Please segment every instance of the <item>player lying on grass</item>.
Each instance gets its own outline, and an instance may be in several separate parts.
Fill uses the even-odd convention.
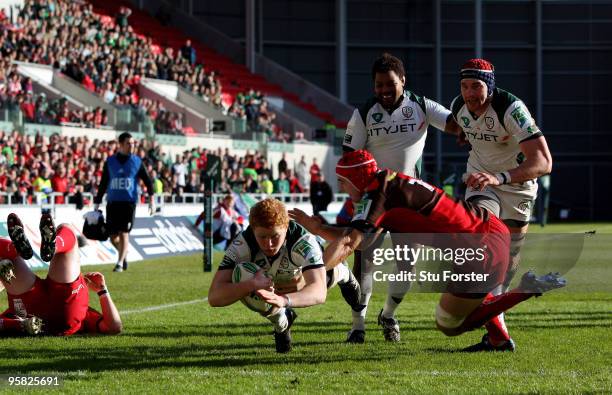
[[[365,248],[367,243],[366,236],[385,230],[397,233],[408,233],[431,234],[446,233],[447,237],[433,237],[431,241],[435,244],[438,240],[447,239],[441,243],[449,243],[449,238],[459,246],[476,248],[486,246],[485,260],[475,260],[460,266],[453,265],[454,272],[458,274],[481,273],[486,275],[487,281],[476,284],[455,282],[449,283],[436,309],[436,322],[439,329],[448,336],[454,336],[480,327],[493,317],[521,302],[551,289],[565,286],[565,280],[556,273],[538,277],[531,272],[525,273],[518,288],[494,297],[489,292],[503,282],[509,263],[510,234],[505,224],[486,210],[449,197],[441,190],[418,179],[377,167],[376,160],[366,151],[360,150],[344,154],[337,165],[336,172],[341,186],[354,201],[360,202],[348,230],[327,227],[307,218],[308,228],[327,239],[336,238],[324,252],[324,260],[329,268],[341,262],[358,248]]]
[[[249,218],[250,226],[231,243],[218,270],[213,279],[208,294],[208,300],[211,306],[216,307],[226,306],[255,293],[266,302],[278,308],[260,313],[273,323],[276,351],[281,353],[291,351],[291,337],[290,328],[297,315],[292,308],[313,306],[325,302],[328,288],[338,284],[347,303],[352,306],[358,304],[360,292],[358,282],[345,264],[340,264],[326,273],[322,250],[315,237],[294,221],[290,221],[286,208],[283,203],[275,199],[267,199],[257,203],[251,208]],[[259,269],[253,277],[248,280],[234,283],[232,279],[233,272],[237,265],[244,263],[253,263]]]
[[[6,289],[9,307],[0,317],[0,334],[5,335],[68,335],[89,333],[118,334],[122,329],[122,324],[119,314],[106,288],[104,276],[100,273],[89,273],[82,275],[80,271],[79,255],[75,233],[68,225],[61,225],[56,229],[50,214],[44,213],[40,220],[41,242],[40,258],[50,263],[47,277],[43,280],[33,273],[24,260],[33,257],[33,250],[25,234],[23,224],[15,214],[9,214],[7,221],[8,232],[11,240],[0,238],[0,278]],[[89,297],[88,288],[99,295],[102,314],[89,307]]]

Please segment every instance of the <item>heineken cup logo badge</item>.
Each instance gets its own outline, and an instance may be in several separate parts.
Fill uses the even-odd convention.
[[[380,122],[382,120],[383,114],[381,113],[374,113],[372,114],[372,118],[373,118],[375,122]]]

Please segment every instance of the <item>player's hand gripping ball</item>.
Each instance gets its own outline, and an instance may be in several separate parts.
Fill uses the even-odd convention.
[[[241,302],[250,309],[266,316],[274,314],[278,311],[278,307],[277,307],[265,302],[256,292],[252,292],[249,295],[241,299]],[[243,282],[252,280],[261,269],[254,263],[247,262],[245,263],[237,264],[233,271],[232,278],[232,282],[235,283]],[[272,285],[272,281],[268,278],[263,276],[263,280],[258,288],[263,289],[268,288]]]

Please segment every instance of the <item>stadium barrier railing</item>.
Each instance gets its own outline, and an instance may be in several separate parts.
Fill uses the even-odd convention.
[[[33,195],[0,192],[0,204],[5,205],[25,205],[29,206],[34,205],[53,210],[58,205],[74,205],[77,203],[68,203],[75,198],[75,193],[66,194],[59,192],[46,193],[38,192]],[[205,196],[201,193],[185,193],[180,195],[167,193],[155,194],[157,207],[161,207],[165,204],[202,204]],[[245,193],[245,195],[256,201],[262,200],[266,198],[275,198],[285,203],[310,203],[310,196],[306,193],[297,193],[289,194],[275,193],[271,194],[259,193]],[[80,194],[86,206],[93,204],[93,193],[85,192]],[[332,202],[344,202],[349,196],[343,193],[335,193]],[[215,202],[220,200],[226,195],[217,193],[212,195]],[[60,204],[56,202],[58,197],[64,197],[64,203]],[[33,197],[32,202],[27,201],[29,196]]]

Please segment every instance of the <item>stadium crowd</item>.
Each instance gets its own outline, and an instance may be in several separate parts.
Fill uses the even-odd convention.
[[[0,198],[1,203],[9,203],[7,195],[13,195],[13,202],[34,202],[37,192],[45,202],[49,193],[56,192],[64,195],[55,197],[55,203],[65,203],[68,195],[70,202],[78,204],[90,203],[83,193],[96,195],[105,160],[117,151],[117,142],[92,139],[86,136],[80,137],[29,135],[25,136],[16,131],[10,132],[0,132],[0,190],[5,192]],[[177,201],[181,201],[183,194],[204,192],[204,185],[199,176],[206,167],[210,155],[218,156],[221,161],[222,182],[214,190],[220,193],[237,192],[260,193],[307,193],[312,182],[319,181],[321,171],[315,160],[309,167],[304,157],[291,169],[284,155],[275,169],[260,152],[246,152],[244,157],[220,148],[214,151],[204,148],[187,150],[173,158],[156,143],[143,140],[138,143],[136,154],[142,158],[152,179],[156,194],[177,194]]]
[[[0,109],[12,112],[21,111],[26,122],[33,122],[43,124],[65,125],[67,124],[79,126],[99,128],[108,124],[108,117],[106,111],[100,107],[90,110],[71,109],[67,100],[63,98],[49,100],[44,92],[35,94],[31,77],[23,77],[17,71],[17,66],[6,59],[0,59]]]
[[[132,11],[126,7],[122,7],[114,18],[93,13],[93,5],[85,2],[56,1],[52,2],[27,0],[14,23],[7,18],[0,18],[0,50],[3,56],[1,71],[7,75],[6,88],[9,95],[19,104],[18,95],[23,92],[33,91],[31,82],[28,78],[20,77],[12,61],[28,62],[51,65],[92,92],[100,96],[104,101],[117,107],[135,110],[142,120],[144,113],[151,118],[158,133],[180,134],[183,127],[181,115],[164,109],[159,103],[148,103],[139,95],[139,85],[141,78],[152,78],[175,81],[181,86],[231,116],[246,119],[251,130],[265,132],[274,140],[284,141],[288,138],[274,122],[275,114],[268,110],[267,103],[261,93],[252,91],[236,95],[232,104],[224,105],[222,98],[222,87],[215,70],[206,70],[202,62],[197,62],[196,53],[189,40],[177,51],[170,47],[162,48],[153,42],[153,38],[135,33],[127,21]],[[42,123],[61,123],[57,118],[88,127],[101,109],[86,112],[62,110],[61,114],[43,118]],[[26,93],[23,100],[27,105],[24,113],[29,120],[31,113]]]

